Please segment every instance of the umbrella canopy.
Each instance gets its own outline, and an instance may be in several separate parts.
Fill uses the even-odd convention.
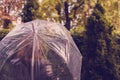
[[[63,26],[59,24],[42,20],[33,20],[35,21],[28,22],[21,25],[16,26],[6,37],[4,37],[0,43],[0,76],[1,80],[58,80],[80,80],[80,75],[82,62],[82,58],[81,54],[75,44],[72,38],[69,33],[64,26]],[[63,75],[64,79],[62,79],[61,75],[62,77]],[[69,74],[70,76],[67,75]]]

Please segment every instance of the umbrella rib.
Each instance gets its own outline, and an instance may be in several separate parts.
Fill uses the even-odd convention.
[[[9,55],[8,55],[4,62],[2,64],[0,68],[0,72],[3,67],[5,63],[13,54]],[[26,40],[24,40],[24,42],[23,40],[21,44],[19,44],[19,46],[24,43]],[[25,39],[30,39],[28,38],[32,36],[29,36]],[[16,49],[18,47],[17,45]],[[29,44],[31,41],[28,43]],[[16,53],[15,51],[14,53]],[[22,46],[22,48],[23,48],[23,47]],[[5,49],[6,49],[6,48],[5,47]]]
[[[32,23],[33,35],[35,32],[34,24]]]

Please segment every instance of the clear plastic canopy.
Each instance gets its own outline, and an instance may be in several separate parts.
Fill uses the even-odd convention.
[[[4,37],[0,43],[0,80],[80,80],[81,68],[82,62],[82,58],[81,54],[75,44],[72,38],[69,33],[64,26],[63,26],[59,24],[42,20],[33,20],[35,21],[28,22],[21,25],[16,26],[6,37]]]

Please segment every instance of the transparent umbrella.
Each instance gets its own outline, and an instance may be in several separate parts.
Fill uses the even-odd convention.
[[[21,25],[16,26],[10,33],[1,40],[0,45],[0,80],[80,80],[81,68],[82,62],[82,58],[81,54],[75,44],[72,38],[69,33],[64,26],[63,26],[59,24],[42,20],[33,20],[35,21],[28,22]]]

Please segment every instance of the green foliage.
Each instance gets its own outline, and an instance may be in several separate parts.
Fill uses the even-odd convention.
[[[120,76],[119,74],[119,70],[120,58],[118,54],[119,54],[120,48],[119,50],[120,45],[117,45],[115,41],[115,37],[112,34],[113,30],[113,26],[106,20],[104,13],[104,8],[99,4],[97,4],[92,15],[90,17],[87,22],[86,27],[85,33],[81,32],[83,33],[80,32],[79,28],[77,28],[72,31],[72,35],[74,40],[81,52],[83,56],[82,74],[82,80],[119,80]],[[117,42],[119,42],[118,40]]]
[[[119,10],[120,6],[118,5],[120,5],[120,1],[118,0],[107,0],[105,1],[104,0],[100,1],[100,2],[104,8],[105,10],[105,16],[108,21],[113,25],[116,26],[114,27],[118,29],[116,30],[120,30],[119,28],[120,24],[120,17]]]
[[[96,4],[95,8],[93,13],[88,20],[86,26],[86,33],[85,40],[86,44],[85,48],[86,52],[82,55],[84,56],[83,63],[84,61],[83,66],[83,73],[82,80],[116,80],[120,79],[115,75],[117,74],[116,71],[116,61],[115,57],[116,53],[115,46],[116,48],[116,44],[112,38],[112,34],[113,26],[110,25],[107,21],[104,16],[104,9],[100,4]]]
[[[0,30],[0,40],[1,40],[7,35],[10,30],[8,29],[2,29],[4,30]]]
[[[85,31],[85,27],[83,26],[79,26],[70,30],[71,35],[75,36],[76,34],[76,36],[80,35]]]
[[[59,14],[58,16],[57,12],[55,8],[57,4],[58,4],[60,0],[55,1],[57,0],[43,0],[40,4],[40,10],[41,18],[46,20],[47,19],[51,20],[49,21],[54,21],[58,22],[58,20]]]
[[[31,21],[40,17],[39,10],[39,5],[38,0],[27,0],[27,2],[23,9],[23,13],[22,18],[23,18],[23,22],[26,22]]]
[[[75,0],[77,1],[71,0],[56,0],[58,1],[54,0],[43,0],[41,4],[40,5],[40,12],[43,20],[44,19],[50,19],[48,20],[53,21],[61,23],[65,25],[68,30],[69,30],[74,27],[76,26],[83,25],[86,19],[87,15],[86,15],[88,11],[87,9],[85,13],[84,11],[84,7],[85,1],[83,0]]]

